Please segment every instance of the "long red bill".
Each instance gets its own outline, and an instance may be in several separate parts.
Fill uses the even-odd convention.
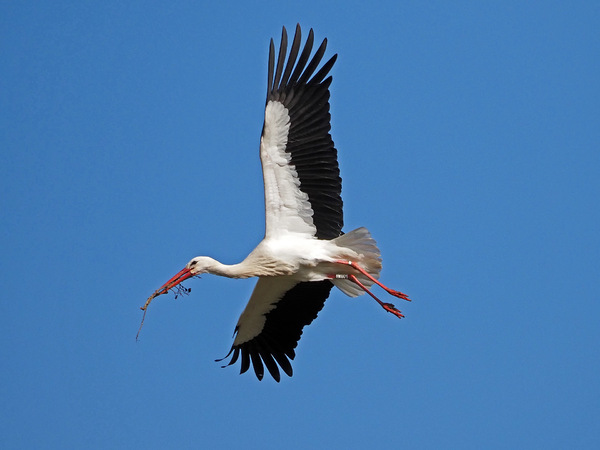
[[[154,298],[160,295],[165,294],[171,289],[179,284],[184,281],[194,276],[189,268],[186,267],[180,271],[170,279],[162,286],[151,295],[147,300],[144,306],[143,305],[140,309],[144,311],[144,312],[138,332],[136,336],[136,340],[137,340],[142,327],[144,322],[146,312],[149,305]]]
[[[161,295],[166,293],[172,288],[176,286],[187,279],[193,276],[190,269],[186,267],[183,269],[170,279],[160,288],[152,295],[156,296]]]

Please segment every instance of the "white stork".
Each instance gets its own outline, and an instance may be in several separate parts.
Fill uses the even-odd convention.
[[[290,53],[287,57],[287,33],[284,27],[276,66],[274,41],[270,41],[266,106],[260,146],[265,193],[266,227],[265,238],[240,264],[226,265],[206,256],[196,257],[151,296],[142,308],[145,312],[152,299],[171,290],[190,277],[205,273],[234,278],[258,277],[257,284],[235,328],[235,340],[226,358],[233,353],[228,365],[234,364],[241,354],[241,373],[248,371],[251,361],[258,380],[263,378],[265,365],[276,382],[280,380],[279,366],[290,378],[293,372],[290,361],[295,357],[295,349],[305,326],[316,318],[334,285],[351,298],[367,292],[387,311],[402,319],[402,314],[393,304],[381,302],[368,288],[375,283],[392,295],[409,301],[405,294],[388,288],[377,281],[382,266],[379,249],[366,228],[359,228],[344,234],[342,230],[343,220],[340,177],[336,150],[330,134],[329,89],[333,77],[328,75],[338,56],[333,56],[315,73],[325,52],[327,40],[323,41],[314,55],[310,58],[314,37],[312,28],[298,60],[301,43],[301,29],[297,26]]]

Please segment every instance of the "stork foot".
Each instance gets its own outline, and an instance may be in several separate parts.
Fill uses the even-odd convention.
[[[383,302],[376,296],[363,284],[358,280],[356,276],[349,274],[348,279],[355,283],[377,302],[381,306],[387,311],[393,314],[399,318],[406,317],[392,304]]]
[[[393,304],[389,303],[382,303],[381,305],[386,311],[391,313],[398,317],[398,318],[402,318],[406,317],[401,313],[401,311],[396,308]]]
[[[402,293],[402,292],[390,289],[386,291],[388,292],[388,293],[396,297],[407,301],[411,301],[407,294]]]

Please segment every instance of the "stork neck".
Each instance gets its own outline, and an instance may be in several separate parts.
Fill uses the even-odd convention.
[[[231,265],[223,264],[209,257],[210,263],[203,272],[231,278],[243,278],[267,276],[276,276],[291,275],[297,271],[298,267],[294,265],[273,257],[261,251],[256,251],[260,246],[252,252],[240,263]]]
[[[215,275],[227,277],[232,278],[247,278],[252,277],[257,275],[251,271],[251,267],[248,267],[243,261],[240,263],[231,265],[223,264],[217,261],[216,260],[216,264],[208,270],[208,272]]]

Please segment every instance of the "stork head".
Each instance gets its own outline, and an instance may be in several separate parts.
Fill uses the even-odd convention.
[[[214,259],[207,257],[195,257],[185,267],[171,278],[150,296],[143,307],[140,308],[144,311],[144,313],[136,339],[137,339],[143,325],[146,312],[151,301],[156,297],[166,293],[171,289],[175,288],[177,292],[175,297],[180,294],[187,294],[192,290],[179,285],[184,281],[201,273],[212,272],[219,263]]]
[[[193,276],[198,275],[204,273],[210,273],[215,266],[217,262],[212,258],[204,256],[199,256],[194,258],[186,265],[186,269],[188,269]]]
[[[217,263],[214,259],[207,257],[200,256],[194,258],[180,271],[170,279],[153,294],[153,297],[167,293],[171,289],[177,287],[182,282],[194,276],[204,273],[211,272]],[[184,291],[188,290],[184,288],[180,289]]]

